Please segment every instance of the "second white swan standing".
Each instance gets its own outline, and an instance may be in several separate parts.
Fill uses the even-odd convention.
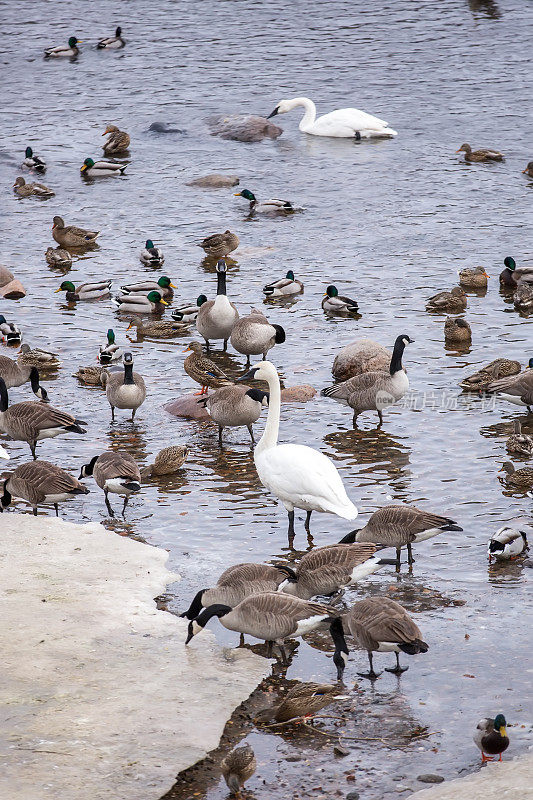
[[[359,139],[366,138],[389,138],[397,136],[397,132],[388,126],[387,122],[358,109],[352,108],[337,109],[316,119],[316,107],[311,99],[304,97],[297,97],[280,101],[268,118],[281,114],[286,113],[299,106],[305,108],[305,113],[299,124],[299,130],[309,134],[330,137]]]
[[[254,451],[254,460],[258,475],[262,484],[281,500],[288,513],[289,523],[288,534],[291,545],[294,534],[294,509],[299,508],[307,511],[305,527],[309,535],[310,514],[314,511],[332,513],[349,520],[357,518],[357,509],[347,496],[342,480],[332,461],[322,453],[315,449],[304,445],[294,444],[278,444],[281,396],[279,378],[275,366],[270,361],[264,361],[251,368],[240,380],[253,378],[265,380],[268,384],[270,393],[267,420],[264,432]]]

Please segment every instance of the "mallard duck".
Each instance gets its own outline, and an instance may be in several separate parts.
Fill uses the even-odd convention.
[[[145,244],[145,248],[141,250],[140,257],[141,262],[147,265],[152,266],[162,265],[165,259],[163,252],[160,248],[155,247],[152,240],[148,239]]]
[[[245,189],[240,192],[234,194],[234,196],[243,198],[249,201],[249,214],[259,213],[270,214],[278,214],[287,215],[293,213],[297,210],[290,201],[273,198],[262,202],[258,202],[255,196],[251,191]]]
[[[96,385],[105,386],[106,379],[107,375],[106,371],[103,367],[90,365],[91,366],[79,367],[76,373],[73,373],[73,377],[77,378],[84,383],[90,385]]]
[[[144,468],[141,472],[141,477],[144,479],[152,476],[161,476],[171,474],[175,472],[183,466],[189,454],[189,448],[182,446],[171,446],[163,449],[158,453],[153,463]]]
[[[59,367],[61,363],[57,354],[38,348],[33,349],[27,344],[22,344],[19,353],[17,360],[18,364],[31,367],[32,366],[38,367],[40,371],[45,371],[48,369],[55,369]]]
[[[236,748],[227,755],[221,762],[220,766],[222,774],[229,789],[232,795],[236,797],[240,797],[240,789],[245,783],[256,771],[257,764],[254,752],[252,748],[248,743],[244,745]]]
[[[483,289],[487,288],[489,275],[486,272],[483,266],[478,266],[473,268],[465,268],[459,271],[459,283],[461,287],[469,289]]]
[[[22,166],[38,172],[45,172],[46,168],[46,164],[44,160],[38,156],[34,155],[32,148],[28,146],[25,151],[25,158],[23,162],[22,161]]]
[[[99,350],[98,359],[100,363],[106,365],[119,360],[122,358],[122,350],[115,340],[115,334],[112,328],[107,330],[107,340],[105,345],[101,345]]]
[[[509,740],[506,730],[506,720],[503,714],[498,714],[494,719],[490,718],[484,718],[479,721],[473,738],[476,745],[480,750],[482,755],[482,763],[494,760],[494,756],[499,755],[498,761],[502,761],[502,753],[509,747]]]
[[[530,358],[528,364],[529,368],[522,373],[508,378],[502,378],[491,382],[486,388],[487,392],[494,393],[508,402],[527,408],[528,412],[532,414],[533,400],[533,358]]]
[[[19,343],[23,337],[20,329],[15,323],[8,323],[4,315],[0,313],[0,340],[5,341],[9,344]]]
[[[170,338],[189,331],[188,324],[168,321],[144,321],[137,317],[131,319],[127,331],[134,327],[136,328],[137,337],[147,336],[157,338]]]
[[[95,161],[91,158],[86,158],[80,170],[85,176],[93,177],[114,176],[123,175],[127,165],[108,161]]]
[[[504,155],[498,151],[491,149],[481,149],[473,151],[471,147],[468,143],[463,143],[456,153],[464,152],[465,154],[464,160],[467,162],[478,162],[499,161],[503,161]]]
[[[490,383],[498,379],[512,376],[521,372],[521,364],[517,361],[504,358],[500,358],[491,362],[470,376],[463,379],[458,385],[465,391],[476,392],[485,391]]]
[[[175,321],[180,322],[189,323],[195,321],[201,306],[207,302],[207,297],[202,293],[197,299],[195,304],[193,303],[179,307],[172,312],[171,316]]]
[[[356,301],[352,300],[348,297],[339,295],[337,287],[333,285],[329,285],[326,289],[321,305],[324,311],[331,313],[338,313],[342,314],[357,313],[358,309],[358,305]]]
[[[511,462],[507,461],[503,465],[500,471],[506,473],[504,479],[506,483],[518,488],[524,489],[533,487],[533,467],[524,467],[517,470]]]
[[[39,183],[26,184],[25,180],[22,176],[17,177],[13,186],[14,192],[20,197],[24,197],[35,196],[42,199],[46,199],[55,196],[55,192],[44,185]]]
[[[463,317],[447,317],[445,321],[444,330],[445,342],[458,343],[470,342],[472,337],[472,332],[469,324]]]
[[[168,303],[161,298],[160,292],[152,291],[147,296],[139,295],[119,295],[117,298],[113,299],[113,303],[117,308],[119,312],[132,312],[137,314],[146,313],[162,313]]]
[[[62,45],[45,49],[44,53],[46,57],[70,57],[77,56],[79,52],[77,45],[83,42],[72,35],[68,41],[68,45]]]
[[[126,151],[130,144],[130,136],[125,132],[120,130],[116,125],[108,124],[102,135],[112,134],[102,147],[106,155],[110,155]]]
[[[512,528],[513,527],[504,526],[499,529],[489,542],[488,547],[488,551],[489,563],[494,558],[500,561],[513,560],[529,550],[527,536],[526,532]]]
[[[239,239],[237,235],[228,230],[223,233],[211,235],[202,240],[198,245],[210,256],[219,259],[226,257],[239,246]]]
[[[254,722],[266,722],[273,720],[278,723],[310,719],[319,711],[332,703],[339,691],[338,685],[330,684],[321,684],[310,682],[302,682],[291,688],[279,704],[261,710],[255,715]]]
[[[373,340],[367,339],[360,339],[345,346],[335,357],[332,368],[333,377],[339,381],[345,381],[351,378],[364,373],[385,370],[389,368],[392,352]]]
[[[184,369],[187,374],[201,385],[200,395],[207,394],[207,388],[217,388],[234,383],[212,360],[204,356],[201,344],[198,342],[191,342],[184,352],[192,351],[190,355],[184,360]]]
[[[111,279],[98,282],[89,282],[81,284],[77,287],[70,281],[63,281],[58,289],[55,290],[55,293],[66,292],[66,300],[70,302],[73,301],[99,299],[108,297],[110,295]]]
[[[530,161],[522,172],[522,174],[525,174],[529,176],[527,177],[533,178],[533,161]]]
[[[69,252],[61,247],[53,248],[51,246],[46,249],[45,257],[48,264],[55,267],[70,267],[72,264],[72,258]]]
[[[458,313],[465,310],[467,305],[467,296],[461,287],[455,287],[450,291],[443,291],[430,298],[427,302],[426,306],[426,310],[431,311],[435,311],[441,313],[445,312]]]
[[[125,46],[125,42],[121,35],[122,31],[120,25],[116,29],[114,37],[103,38],[99,41],[97,45],[97,49],[117,49],[121,48]]]
[[[533,438],[530,436],[521,432],[521,424],[519,420],[516,420],[514,424],[514,432],[508,439],[506,443],[507,452],[530,457],[533,453]]]
[[[53,217],[52,236],[59,245],[66,247],[84,247],[94,243],[99,234],[99,231],[92,231],[73,226],[65,226],[64,220],[58,216]]]
[[[513,304],[516,309],[521,312],[530,312],[533,308],[533,284],[524,282],[520,282],[517,287],[513,297]]]
[[[264,286],[263,291],[267,297],[273,298],[293,295],[302,292],[304,288],[303,282],[295,279],[294,272],[290,269],[286,274],[285,278],[280,279]]]
[[[533,268],[529,267],[517,268],[516,263],[514,258],[508,256],[504,260],[505,269],[500,274],[499,279],[501,285],[516,288],[517,284],[521,282],[533,282]]]
[[[173,296],[173,289],[177,288],[168,276],[162,276],[156,281],[143,281],[133,284],[124,285],[120,287],[121,293],[128,295],[136,294],[137,295],[146,295],[152,291],[157,291],[163,298],[168,298]]]

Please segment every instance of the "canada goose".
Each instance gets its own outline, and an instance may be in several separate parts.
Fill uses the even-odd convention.
[[[367,650],[370,668],[368,673],[357,673],[374,681],[382,673],[376,673],[373,668],[373,652],[394,652],[396,656],[396,666],[384,670],[399,675],[409,668],[401,667],[399,661],[399,651],[412,655],[428,652],[429,646],[422,639],[421,631],[402,606],[396,602],[384,596],[366,598],[355,603],[343,616],[343,624],[349,631],[360,648]]]
[[[69,252],[61,247],[53,248],[50,245],[45,252],[45,257],[48,264],[55,267],[70,267],[72,264],[72,258]]]
[[[465,378],[458,385],[465,391],[480,392],[485,391],[490,383],[500,378],[508,377],[518,374],[521,370],[520,362],[504,358],[500,358],[491,362],[472,375]]]
[[[133,457],[125,451],[106,451],[100,455],[93,457],[89,463],[82,466],[79,479],[87,477],[92,475],[96,483],[104,492],[106,506],[111,517],[115,516],[108,497],[108,492],[124,496],[122,515],[124,516],[128,501],[131,494],[140,490],[141,486],[141,477],[139,469]]]
[[[372,410],[376,411],[381,425],[383,421],[382,410],[398,402],[405,394],[409,387],[409,381],[402,364],[402,357],[406,345],[415,342],[408,335],[401,335],[396,338],[392,356],[388,370],[363,373],[344,382],[326,388],[321,391],[321,395],[332,399],[353,409],[353,423],[355,428],[357,421],[357,417],[364,411]]]
[[[33,183],[27,184],[22,176],[18,176],[13,185],[14,193],[23,198],[31,196],[34,196],[41,199],[47,199],[55,196],[55,192],[44,185],[40,183]]]
[[[501,285],[516,288],[517,284],[521,282],[533,282],[533,267],[516,268],[516,263],[514,258],[507,256],[504,260],[504,269],[500,274],[499,279]]]
[[[490,382],[486,388],[487,392],[495,394],[502,399],[519,406],[526,407],[529,413],[533,412],[531,408],[533,404],[533,357],[528,362],[529,369],[517,375],[500,379]]]
[[[402,546],[407,546],[409,566],[414,562],[412,551],[412,544],[432,538],[442,532],[464,530],[451,519],[431,513],[413,506],[401,505],[389,505],[375,511],[365,526],[356,532],[355,542],[369,542],[386,547],[394,547],[396,551],[396,566],[399,571]],[[345,540],[351,538],[352,534],[348,534]]]
[[[201,344],[193,341],[188,346],[184,352],[192,351],[190,355],[184,360],[184,369],[187,374],[201,385],[200,395],[207,394],[207,388],[217,388],[232,383],[231,379],[210,359],[204,356]]]
[[[26,381],[30,381],[32,390],[38,398],[46,401],[48,397],[46,390],[40,386],[40,378],[38,370],[35,366],[29,366],[22,364],[18,361],[16,362],[8,357],[0,355],[0,376],[3,380],[7,389],[23,385]]]
[[[229,385],[218,389],[197,402],[204,405],[212,419],[219,427],[219,443],[222,447],[222,434],[224,427],[233,427],[246,426],[250,434],[252,442],[255,442],[252,425],[259,419],[263,406],[268,406],[268,394],[256,388],[250,388],[240,385]]]
[[[312,510],[336,514],[346,519],[356,519],[357,509],[347,496],[342,480],[332,461],[320,451],[304,445],[296,444],[278,444],[281,397],[279,376],[273,364],[268,361],[263,361],[249,370],[239,381],[250,379],[265,380],[269,387],[269,403],[268,414],[264,432],[254,451],[254,461],[260,481],[271,492],[281,500],[287,511],[289,522],[288,534],[290,542],[294,534],[294,508],[301,508],[307,511],[305,527],[309,535]]]
[[[222,257],[218,262],[216,267],[217,275],[217,295],[215,300],[207,301],[201,305],[196,318],[196,327],[199,333],[204,338],[208,351],[210,340],[223,340],[224,344],[223,349],[227,350],[227,342],[239,317],[238,311],[234,304],[229,301],[226,294],[226,274],[227,268],[226,263]]]
[[[163,252],[159,247],[155,247],[152,240],[148,239],[145,244],[145,246],[140,253],[140,261],[146,265],[151,266],[158,266],[163,264],[165,259]]]
[[[507,723],[503,714],[498,714],[494,719],[490,718],[484,718],[479,721],[473,738],[476,745],[480,750],[482,755],[482,763],[494,760],[494,756],[499,755],[498,761],[502,761],[502,753],[509,747],[509,739],[506,730]]]
[[[79,171],[85,176],[94,177],[118,176],[123,175],[128,165],[115,162],[101,160],[95,161],[90,157],[85,159]]]
[[[141,477],[143,480],[149,477],[167,475],[175,472],[182,467],[189,454],[189,448],[182,446],[169,446],[161,450],[157,455],[153,463],[145,467],[141,472]]]
[[[131,421],[133,422],[137,410],[142,404],[146,397],[146,389],[144,380],[140,374],[133,371],[133,357],[130,352],[126,352],[123,357],[124,369],[124,373],[119,372],[110,374],[106,381],[106,395],[112,411],[112,422],[115,418],[114,412],[115,408],[124,409],[132,409],[132,414]]]
[[[135,327],[138,339],[145,336],[156,338],[171,338],[175,336],[189,331],[188,323],[183,323],[171,321],[144,321],[139,317],[135,317],[129,320],[128,332],[133,327]]]
[[[364,373],[385,370],[389,368],[392,352],[370,339],[360,339],[345,346],[335,357],[332,368],[333,377],[339,381],[345,381],[351,378]]]
[[[515,529],[508,526],[504,526],[499,529],[490,540],[488,546],[488,550],[489,564],[493,558],[499,561],[511,560],[515,559],[520,555],[529,550],[527,535],[525,531]]]
[[[274,642],[279,647],[283,663],[288,663],[283,641],[289,638],[301,636],[329,623],[330,632],[335,645],[333,660],[337,668],[338,674],[344,669],[347,657],[347,649],[338,610],[321,604],[304,601],[279,592],[266,592],[247,597],[233,608],[224,604],[214,604],[207,607],[193,620],[189,622],[186,644],[201,631],[212,617],[218,617],[225,628],[263,640],[268,643],[267,657],[271,657]]]
[[[277,568],[269,565],[250,563],[240,563],[230,567],[221,574],[215,586],[209,589],[202,589],[197,592],[188,609],[179,615],[193,621],[204,608],[214,605],[224,605],[232,608],[251,595],[277,591],[280,584],[284,581],[284,577]]]
[[[444,291],[435,295],[428,300],[426,306],[426,310],[441,313],[447,312],[454,313],[459,313],[465,310],[467,306],[467,296],[461,287],[455,287],[450,291]]]
[[[174,293],[173,289],[177,288],[168,276],[160,276],[157,281],[143,281],[136,283],[124,285],[120,287],[121,293],[128,295],[134,294],[146,295],[152,291],[156,291],[163,297],[167,299],[172,297]]]
[[[245,189],[240,192],[235,194],[234,196],[243,198],[249,202],[249,211],[250,215],[254,214],[287,215],[294,213],[297,209],[290,201],[273,198],[265,201],[259,201],[251,191]]]
[[[513,305],[517,310],[525,313],[530,312],[533,308],[533,284],[521,281],[517,286],[513,298]]]
[[[489,275],[486,272],[483,266],[479,266],[472,268],[464,268],[458,272],[460,286],[467,289],[483,289],[487,288]]]
[[[37,460],[20,465],[3,481],[3,494],[0,498],[0,511],[10,505],[13,496],[21,498],[32,506],[34,515],[37,516],[39,505],[53,504],[57,517],[59,516],[58,509],[58,503],[78,495],[90,493],[88,489],[64,470],[49,462]]]
[[[127,151],[130,144],[130,137],[125,131],[120,131],[118,127],[109,123],[102,135],[112,134],[102,147],[106,155],[111,155]]]
[[[97,385],[104,386],[108,376],[106,369],[100,366],[95,366],[91,365],[89,366],[80,366],[77,371],[77,372],[72,375],[84,383],[90,385]]]
[[[526,174],[528,177],[533,178],[533,161],[530,161],[522,172],[522,174]]]
[[[112,328],[107,330],[107,339],[106,344],[100,346],[98,357],[100,364],[106,365],[119,360],[122,358],[122,350],[115,340],[115,334]]]
[[[213,258],[222,259],[229,255],[232,251],[236,250],[239,245],[239,239],[237,235],[228,230],[223,233],[211,235],[203,239],[198,245],[205,251],[207,255]]]
[[[25,343],[21,345],[17,361],[18,365],[25,367],[39,367],[40,371],[54,370],[59,367],[61,363],[58,358],[57,354],[38,348],[31,348],[29,344]]]
[[[270,298],[275,298],[295,295],[303,291],[305,285],[299,280],[295,279],[294,273],[292,270],[288,270],[285,277],[264,286],[263,291],[266,296]]]
[[[23,337],[20,329],[15,323],[8,323],[4,315],[0,314],[0,340],[5,341],[9,344],[19,343]]]
[[[189,323],[195,321],[201,306],[202,305],[207,302],[207,298],[204,294],[200,294],[197,299],[196,302],[181,306],[172,311],[171,315],[173,320],[180,322]]]
[[[97,282],[88,282],[81,284],[76,287],[71,281],[63,281],[58,289],[55,290],[55,293],[66,292],[65,299],[69,302],[106,298],[110,296],[111,279]]]
[[[533,453],[533,438],[526,434],[522,434],[520,421],[516,420],[514,424],[514,432],[508,439],[506,443],[507,452],[530,457]]]
[[[106,37],[102,38],[97,44],[97,49],[118,49],[124,47],[125,43],[124,39],[122,37],[122,30],[120,26],[116,27],[115,36]],[[115,127],[113,126],[107,126],[110,127]]]
[[[372,544],[348,544],[340,543],[312,549],[304,555],[294,570],[286,566],[279,566],[278,569],[287,575],[286,580],[281,583],[278,590],[305,600],[308,600],[317,595],[330,595],[342,589],[354,585],[386,564],[395,564],[393,560],[380,558],[376,554],[377,548]]]
[[[68,45],[61,45],[45,49],[44,54],[45,58],[52,57],[54,58],[59,57],[73,57],[79,55],[79,48],[76,46],[82,42],[74,36],[71,36],[68,41]]]
[[[235,748],[221,761],[220,766],[221,772],[232,796],[241,797],[240,790],[247,780],[249,780],[256,771],[257,763],[254,752],[250,744],[246,743],[245,745]]]
[[[446,343],[458,343],[471,342],[472,336],[471,328],[468,322],[462,317],[447,317],[444,326],[444,335]]]
[[[32,148],[28,146],[25,150],[25,158],[23,162],[22,161],[22,166],[35,171],[43,173],[46,171],[46,162],[41,157],[34,155]]]
[[[118,312],[125,313],[132,312],[136,314],[143,313],[163,313],[168,304],[157,291],[150,291],[147,296],[135,294],[118,295],[112,301]]]
[[[53,220],[52,235],[55,241],[61,246],[66,248],[73,247],[85,247],[94,243],[99,234],[99,231],[92,231],[80,228],[76,226],[65,226],[64,220],[58,216],[54,216]]]
[[[315,714],[337,699],[339,688],[336,684],[321,684],[310,682],[300,682],[295,686],[291,688],[279,704],[262,709],[255,714],[254,723],[274,721],[280,723],[312,718]]]
[[[327,287],[321,303],[323,310],[329,313],[345,314],[352,313],[357,313],[358,309],[358,303],[345,296],[339,295],[338,290],[334,285],[329,285]]]
[[[35,452],[37,441],[46,438],[53,438],[59,435],[71,432],[83,434],[87,431],[80,426],[87,423],[67,413],[54,408],[45,403],[32,401],[18,403],[9,407],[8,393],[5,382],[0,377],[0,428],[14,440],[27,442],[30,447],[34,460],[37,460]],[[39,395],[42,400],[46,400],[46,391],[39,387]]]
[[[499,161],[503,161],[504,157],[503,154],[498,151],[491,149],[480,149],[473,151],[471,147],[468,143],[463,143],[456,153],[464,152],[465,154],[464,158],[465,162],[478,162]]]
[[[238,319],[232,329],[230,339],[231,344],[236,351],[247,356],[246,366],[250,366],[250,355],[262,355],[265,361],[268,352],[275,344],[285,342],[285,330],[279,325],[269,323],[265,315],[253,307],[250,314]]]
[[[523,490],[533,487],[533,467],[524,467],[517,470],[511,462],[507,461],[503,465],[499,472],[506,472],[504,479],[506,483]]]

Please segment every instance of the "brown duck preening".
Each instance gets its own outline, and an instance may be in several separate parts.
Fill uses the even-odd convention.
[[[248,743],[244,745],[236,748],[227,755],[221,762],[221,771],[227,785],[232,795],[236,797],[240,797],[240,790],[247,780],[249,780],[255,772],[257,764],[254,752],[251,746]]]
[[[123,152],[129,148],[130,142],[130,137],[127,132],[122,131],[116,126],[112,124],[108,124],[102,135],[111,134],[102,147],[106,155],[111,155]]]
[[[521,432],[521,424],[519,420],[514,421],[514,432],[508,439],[506,445],[507,452],[528,457],[533,454],[533,438],[530,436]]]
[[[310,682],[302,682],[291,688],[280,703],[260,710],[254,717],[254,723],[262,723],[272,721],[279,723],[309,719],[313,717],[316,713],[332,703],[339,691],[339,687],[334,684],[321,684]]]

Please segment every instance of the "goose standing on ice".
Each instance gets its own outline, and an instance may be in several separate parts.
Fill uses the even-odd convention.
[[[353,138],[357,140],[364,138],[387,137],[397,137],[397,132],[388,126],[388,122],[355,108],[346,108],[333,111],[318,118],[316,116],[316,107],[313,101],[305,97],[297,97],[280,101],[274,110],[267,118],[288,112],[299,106],[305,108],[305,113],[299,124],[299,129],[303,132],[314,135],[341,138]]]
[[[349,520],[357,518],[357,509],[347,496],[342,480],[335,466],[329,458],[316,449],[300,444],[278,444],[281,397],[279,376],[274,365],[268,361],[264,361],[251,368],[240,380],[250,379],[265,380],[269,387],[269,409],[264,433],[254,451],[254,461],[260,481],[271,492],[281,500],[287,511],[289,521],[288,534],[290,543],[294,536],[294,508],[301,508],[307,512],[305,530],[310,533],[310,518],[313,511],[332,513]]]

